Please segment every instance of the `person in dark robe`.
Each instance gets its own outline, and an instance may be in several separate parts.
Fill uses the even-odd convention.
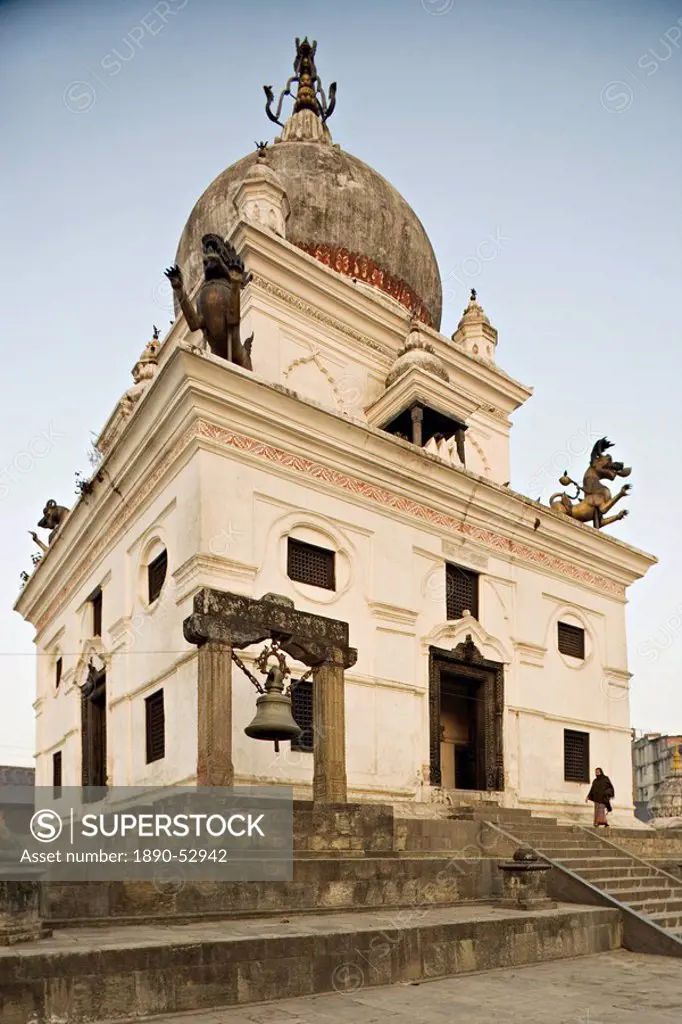
[[[603,772],[601,768],[595,768],[595,776],[585,802],[592,801],[594,805],[594,827],[600,826],[609,827],[606,817],[612,810],[611,801],[615,795],[615,790],[609,778]]]

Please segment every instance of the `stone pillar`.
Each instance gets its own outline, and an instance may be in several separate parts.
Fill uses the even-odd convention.
[[[313,674],[314,758],[313,799],[316,803],[347,803],[345,732],[344,657],[340,650],[332,649],[330,658],[315,668]]]
[[[422,432],[423,414],[423,409],[419,406],[415,406],[411,409],[412,429],[412,441],[417,447],[422,447],[422,442],[423,436]]]
[[[197,786],[232,786],[235,779],[232,757],[232,647],[226,643],[207,641],[198,647],[198,727]]]

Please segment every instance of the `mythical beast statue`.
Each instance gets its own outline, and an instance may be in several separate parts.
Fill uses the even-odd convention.
[[[185,291],[181,271],[176,264],[165,271],[191,331],[202,330],[204,338],[212,353],[247,369],[252,371],[251,352],[253,333],[243,344],[240,337],[240,292],[252,278],[246,273],[243,262],[232,245],[215,234],[206,234],[202,239],[204,282],[198,292],[196,310]]]
[[[581,522],[590,522],[597,529],[622,519],[629,513],[625,509],[612,516],[604,518],[605,514],[630,491],[631,485],[626,483],[613,498],[609,489],[600,482],[604,479],[613,480],[617,477],[628,477],[632,469],[619,462],[614,462],[606,450],[614,445],[604,437],[596,442],[591,453],[590,465],[583,477],[582,488],[564,472],[559,481],[564,486],[572,485],[576,487],[576,494],[571,497],[563,492],[558,492],[550,497],[550,508],[560,514],[565,514]]]

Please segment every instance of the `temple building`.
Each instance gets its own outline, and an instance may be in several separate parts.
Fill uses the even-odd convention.
[[[244,734],[255,714],[255,690],[239,664],[232,665],[231,715],[205,706],[199,681],[201,650],[182,633],[197,594],[207,589],[258,599],[269,593],[289,600],[297,611],[344,622],[358,659],[345,670],[345,766],[348,800],[472,803],[486,801],[564,816],[587,817],[584,800],[595,765],[603,766],[616,786],[614,819],[634,822],[625,609],[628,589],[656,560],[600,529],[609,522],[586,483],[580,511],[566,495],[544,505],[509,487],[511,422],[532,391],[503,370],[497,359],[514,360],[474,292],[452,337],[441,335],[442,280],[434,250],[417,215],[386,178],[334,142],[327,123],[337,99],[334,87],[326,98],[315,65],[315,48],[304,41],[297,50],[293,111],[275,139],[228,167],[207,188],[190,212],[169,275],[176,299],[176,317],[166,337],[153,336],[133,370],[134,383],[111,413],[96,443],[102,459],[72,510],[49,502],[41,525],[53,530],[15,609],[37,629],[36,785],[191,785],[202,778],[202,720],[231,730],[231,769],[235,783],[289,783],[300,798],[312,795],[316,700],[324,683],[290,656],[293,712],[302,734],[278,750]],[[593,450],[594,481],[630,472],[609,458],[605,438]],[[237,652],[246,672],[256,673],[257,647]],[[281,108],[268,93],[268,115],[279,124]]]

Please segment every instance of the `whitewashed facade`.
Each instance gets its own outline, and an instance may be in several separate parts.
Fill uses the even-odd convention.
[[[197,653],[183,638],[182,626],[198,589],[207,586],[257,597],[272,591],[293,599],[297,608],[348,621],[358,663],[346,673],[348,799],[431,801],[450,796],[461,803],[488,798],[538,811],[585,815],[586,783],[565,781],[565,730],[589,734],[589,766],[603,765],[617,788],[616,818],[631,820],[631,753],[625,625],[626,588],[645,574],[654,559],[607,534],[571,521],[509,489],[510,418],[531,393],[495,365],[497,336],[475,304],[452,340],[421,324],[418,338],[431,344],[450,382],[420,367],[411,368],[386,391],[385,382],[409,333],[408,312],[395,300],[322,264],[283,237],[287,195],[275,187],[257,192],[267,216],[244,187],[229,236],[254,278],[242,294],[242,338],[254,332],[252,373],[191,348],[197,344],[180,315],[160,348],[157,371],[132,407],[115,409],[98,442],[104,457],[91,493],[74,507],[16,603],[18,611],[35,625],[39,668],[36,705],[36,784],[51,785],[53,753],[62,751],[62,784],[81,784],[81,695],[90,662],[106,670],[106,775],[109,785],[193,783],[197,767]],[[441,726],[442,787],[431,784],[429,649],[452,650],[469,636],[484,659],[504,666],[503,791],[458,790],[451,759],[464,722],[444,713]],[[243,730],[254,714],[254,690],[235,667],[233,744],[236,783],[286,781],[302,796],[311,792],[312,755],[249,740]],[[410,396],[431,394],[436,408],[448,407],[465,426],[466,468],[380,429]],[[335,590],[294,582],[286,573],[289,537],[335,552]],[[447,620],[446,562],[479,573],[479,615]],[[165,755],[148,764],[145,737],[145,698],[164,690]],[[570,657],[557,650],[559,621],[584,629],[585,658]],[[165,549],[169,567],[160,597],[149,605],[147,566]],[[91,595],[102,591],[102,636],[93,638]]]

